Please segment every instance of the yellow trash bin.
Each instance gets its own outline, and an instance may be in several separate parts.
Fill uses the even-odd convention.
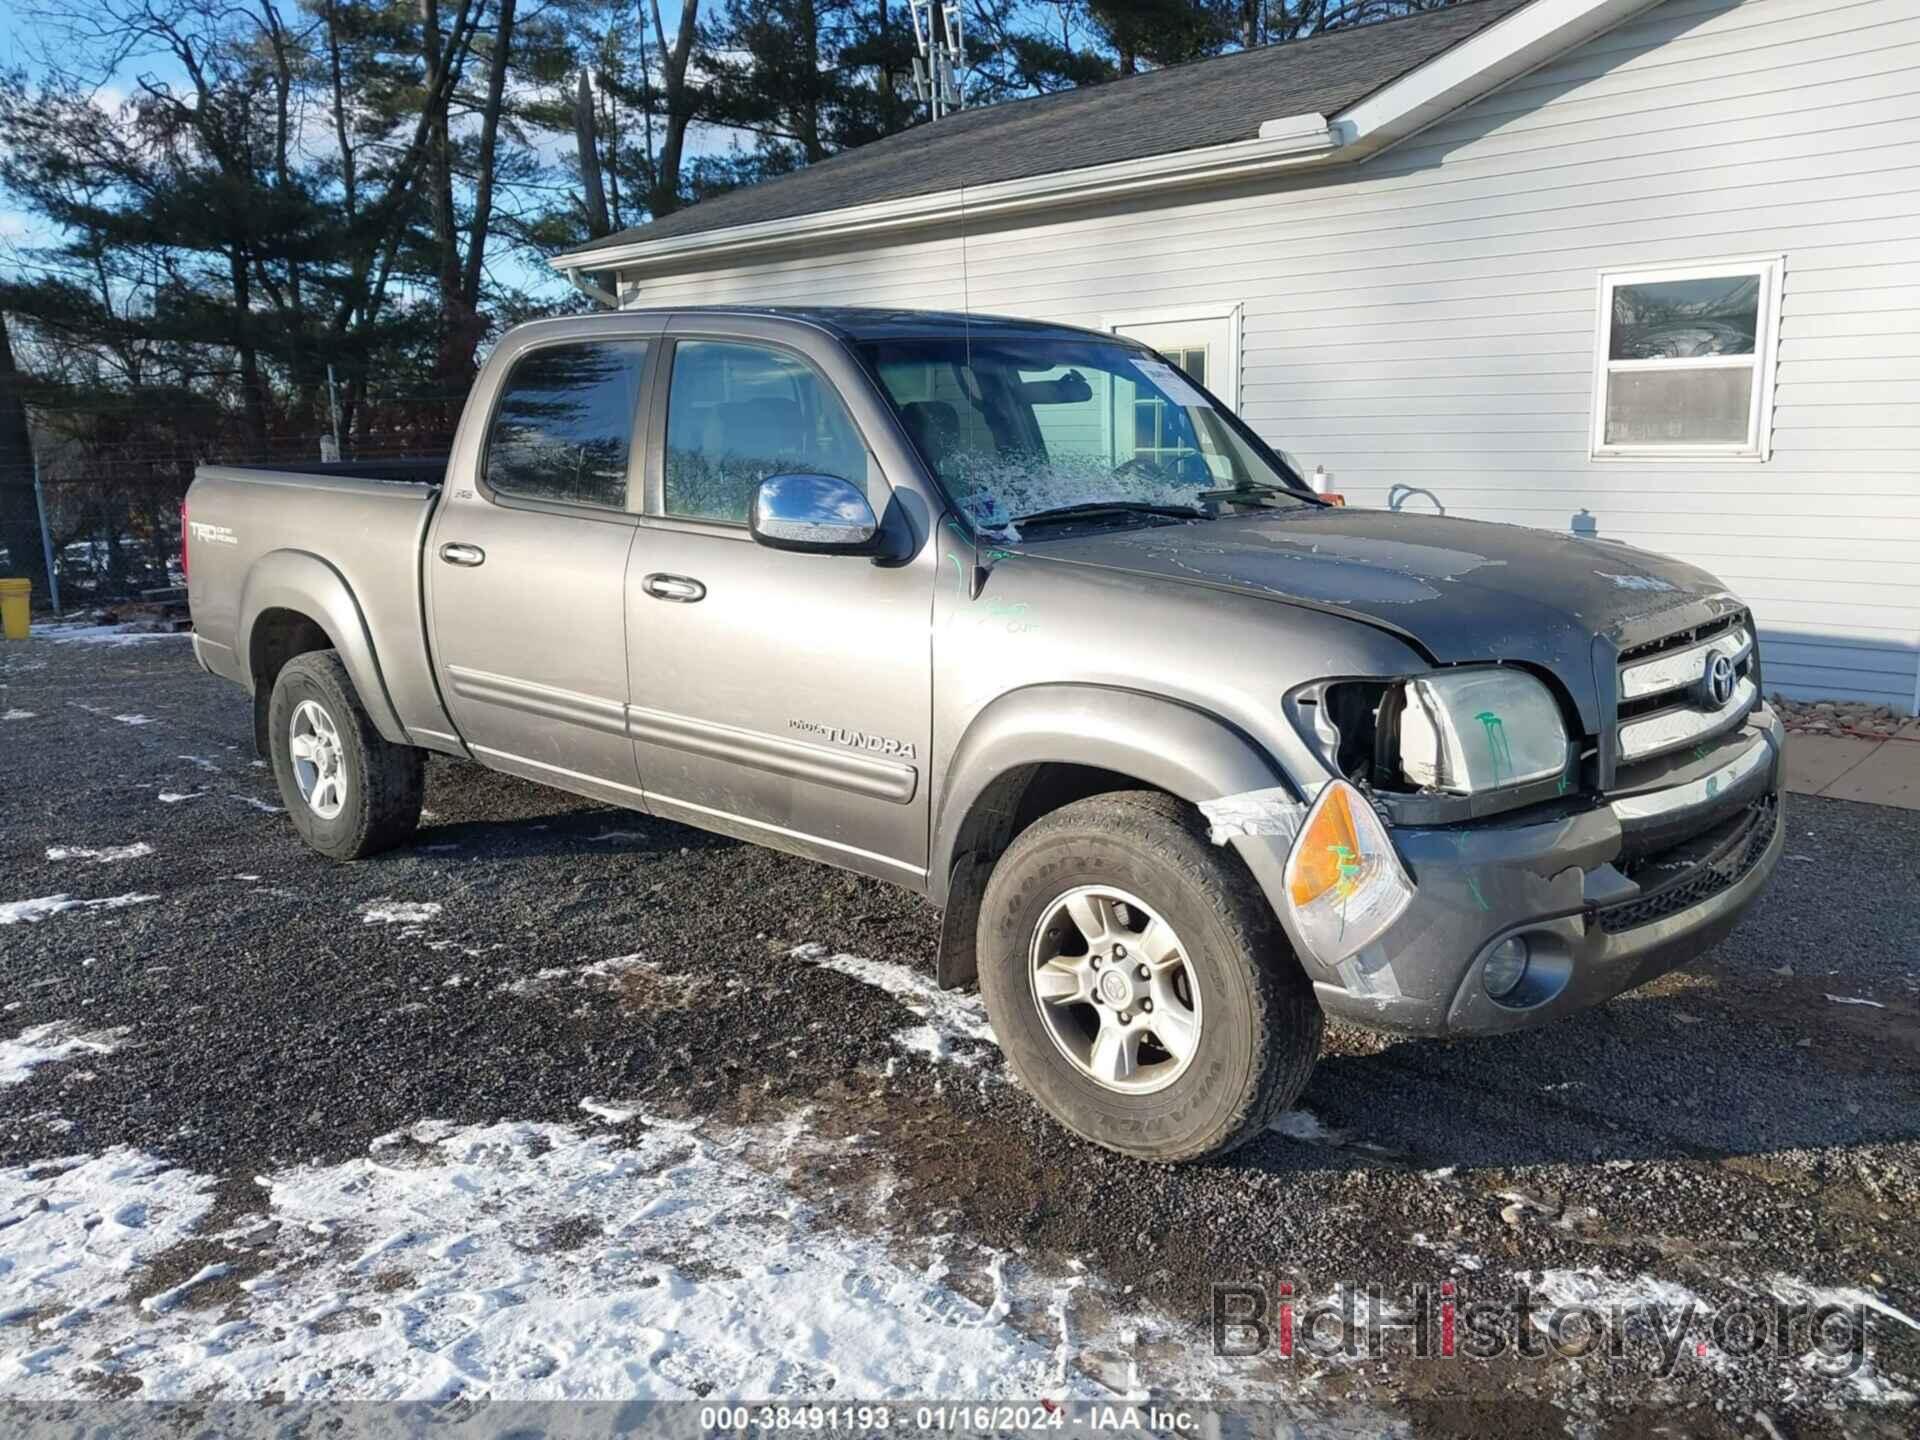
[[[31,581],[24,578],[0,578],[0,622],[7,640],[24,640],[29,638]]]

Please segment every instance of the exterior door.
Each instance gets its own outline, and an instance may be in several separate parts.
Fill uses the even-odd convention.
[[[674,340],[665,385],[662,449],[650,482],[649,512],[628,561],[627,629],[633,697],[628,715],[650,811],[908,884],[924,880],[927,849],[927,763],[930,729],[930,553],[896,566],[868,558],[778,551],[753,542],[746,528],[747,504],[758,480],[783,471],[837,474],[864,487],[877,515],[886,515],[891,490],[839,390],[814,360],[772,339],[692,335]]]
[[[637,430],[652,341],[643,333],[568,338],[563,326],[550,339],[536,330],[494,363],[505,375],[492,395],[475,394],[425,556],[439,680],[450,712],[472,754],[495,768],[639,808],[643,802],[631,743],[626,733],[627,667],[623,586],[638,519],[629,501],[637,466]]]
[[[1108,327],[1114,332],[1139,341],[1163,354],[1237,413],[1239,408],[1238,371],[1238,307],[1185,315],[1158,312],[1148,315],[1110,318]],[[1139,416],[1140,424],[1151,424],[1151,416]]]

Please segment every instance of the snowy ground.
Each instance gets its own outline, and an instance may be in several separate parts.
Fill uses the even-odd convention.
[[[376,1142],[366,1158],[256,1176],[264,1208],[221,1223],[213,1182],[127,1148],[0,1173],[0,1212],[19,1217],[5,1243],[11,1268],[0,1290],[0,1319],[13,1339],[0,1360],[0,1392],[22,1400],[72,1395],[104,1375],[150,1399],[186,1399],[208,1390],[299,1399],[691,1399],[715,1396],[1024,1396],[1107,1393],[1063,1352],[1008,1326],[1003,1255],[988,1261],[996,1289],[984,1307],[943,1282],[952,1236],[931,1237],[925,1266],[902,1263],[885,1241],[824,1225],[781,1176],[784,1158],[806,1133],[715,1132],[692,1124],[637,1117],[614,1133],[604,1128],[506,1122],[482,1127],[426,1122]]]
[[[1474,1045],[1409,1044],[1338,1030],[1299,1111],[1231,1160],[1177,1171],[1138,1166],[1081,1146],[1036,1112],[1001,1062],[979,1000],[932,984],[933,916],[903,892],[470,770],[435,766],[418,843],[365,865],[336,867],[299,848],[251,751],[245,697],[196,673],[179,643],[49,641],[0,651],[0,1399],[576,1399],[1268,1399],[1304,1434],[1638,1434],[1678,1413],[1689,1435],[1904,1434],[1920,1384],[1920,927],[1910,891],[1920,820],[1831,801],[1799,804],[1782,880],[1739,937],[1689,971],[1553,1030]],[[1213,1354],[1208,1286],[1252,1281],[1309,1309],[1377,1284],[1384,1315],[1405,1319],[1421,1286],[1693,1324],[1664,1366],[1657,1331],[1637,1321],[1624,1352],[1542,1361]],[[1844,1375],[1788,1354],[1748,1356],[1714,1324],[1772,1300],[1861,1314],[1871,1343]]]

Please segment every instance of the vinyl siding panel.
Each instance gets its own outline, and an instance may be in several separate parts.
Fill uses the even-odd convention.
[[[1395,487],[1419,487],[1453,514],[1562,530],[1584,509],[1605,535],[1677,555],[1718,574],[1752,603],[1761,621],[1769,686],[1792,696],[1864,696],[1911,711],[1920,695],[1920,14],[1909,0],[1669,0],[1368,162],[1150,206],[1134,202],[887,243],[798,250],[643,280],[637,303],[857,304],[974,308],[1100,327],[1115,313],[1241,305],[1241,409],[1250,423],[1362,505],[1386,505]],[[1588,457],[1597,271],[1770,254],[1786,256],[1770,460],[1763,462],[1595,462]]]

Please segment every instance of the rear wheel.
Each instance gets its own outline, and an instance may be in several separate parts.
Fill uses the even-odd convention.
[[[308,652],[289,661],[277,676],[268,710],[268,730],[277,782],[287,810],[302,838],[316,851],[339,860],[355,860],[402,844],[416,831],[424,795],[424,754],[416,748],[387,742],[376,730],[335,650]]]
[[[1265,899],[1233,856],[1210,844],[1189,807],[1158,792],[1125,792],[1084,799],[1039,821],[1014,840],[989,879],[979,927],[980,983],[998,1037],[1015,1071],[1049,1113],[1086,1139],[1140,1158],[1165,1162],[1197,1159],[1245,1143],[1299,1096],[1318,1053],[1323,1023],[1320,1010]]]

